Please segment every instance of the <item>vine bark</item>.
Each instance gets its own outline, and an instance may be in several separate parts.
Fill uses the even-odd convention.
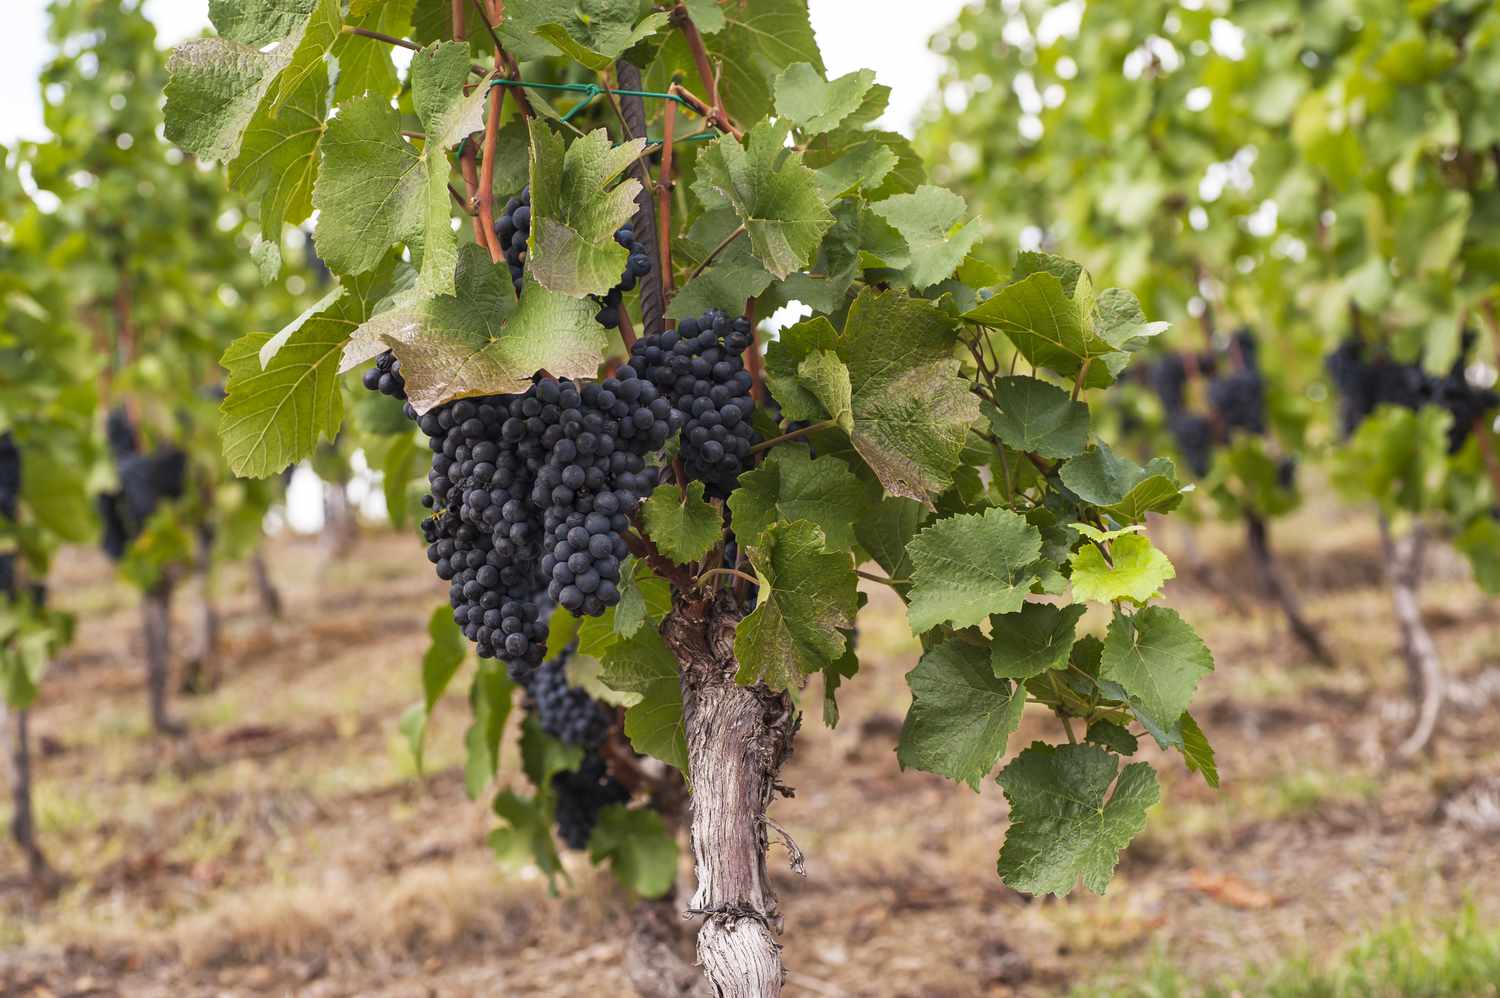
[[[55,874],[36,840],[33,802],[29,723],[29,711],[9,708],[0,700],[0,730],[10,735],[9,767],[12,780],[12,804],[11,835],[26,859],[30,883],[42,889],[55,882]]]
[[[1425,551],[1425,532],[1421,524],[1414,524],[1409,531],[1398,537],[1394,537],[1386,519],[1382,516],[1380,524],[1393,600],[1393,606],[1401,636],[1402,654],[1417,715],[1413,729],[1395,750],[1396,759],[1412,759],[1427,748],[1436,729],[1445,693],[1444,671],[1435,644],[1422,619],[1418,594]]]
[[[142,599],[143,625],[146,659],[148,706],[153,729],[158,733],[178,737],[186,733],[185,726],[170,717],[167,707],[168,688],[170,669],[170,605],[173,585],[165,580],[146,591]]]
[[[1335,663],[1334,657],[1323,642],[1317,631],[1303,616],[1299,602],[1279,571],[1270,547],[1267,526],[1262,518],[1252,513],[1246,513],[1247,540],[1262,587],[1280,606],[1296,639],[1322,665],[1332,667]]]
[[[719,998],[770,998],[781,994],[784,976],[777,937],[781,929],[781,913],[767,873],[767,808],[776,794],[791,794],[778,780],[781,767],[790,754],[797,724],[789,697],[759,684],[744,687],[734,680],[738,667],[733,650],[734,628],[742,613],[729,592],[721,591],[708,597],[678,596],[663,625],[663,638],[680,663],[692,795],[692,847],[698,886],[688,912],[705,917],[698,934],[698,959],[713,994]]]

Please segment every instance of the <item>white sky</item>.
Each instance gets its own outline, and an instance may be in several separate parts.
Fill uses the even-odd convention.
[[[893,88],[890,106],[883,124],[909,134],[911,121],[934,91],[940,63],[927,48],[927,38],[956,17],[964,0],[929,0],[915,5],[907,0],[809,0],[812,20],[831,77],[864,67],[875,69],[879,81]],[[10,0],[7,21],[15,43],[0,64],[0,144],[10,145],[18,138],[44,139],[37,77],[47,53],[45,14],[47,0]],[[196,34],[207,26],[207,0],[145,0],[145,10],[157,25],[159,41],[166,47]]]

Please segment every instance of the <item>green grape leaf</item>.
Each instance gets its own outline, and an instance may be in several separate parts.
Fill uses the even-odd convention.
[[[640,155],[645,139],[637,139],[613,147],[603,127],[574,140],[564,151],[563,139],[543,121],[534,117],[530,122],[530,181],[532,204],[529,269],[538,282],[552,291],[574,297],[605,294],[619,281],[629,252],[615,241],[614,234],[634,213],[640,182],[630,178],[610,188],[609,184]]]
[[[811,136],[830,131],[861,106],[866,94],[874,84],[875,74],[872,70],[861,69],[827,82],[821,73],[804,61],[787,66],[776,78],[773,85],[776,116],[790,120],[804,135]]]
[[[911,193],[898,194],[869,206],[871,210],[899,232],[909,248],[912,263],[903,270],[913,287],[920,290],[947,279],[957,269],[980,236],[979,222],[974,219],[960,226],[959,222],[967,212],[967,205],[960,195],[936,186],[924,185]]]
[[[1481,516],[1470,523],[1455,539],[1454,544],[1469,560],[1476,581],[1483,591],[1492,595],[1500,594],[1500,521],[1490,516]]]
[[[1091,745],[1050,746],[1036,741],[1001,771],[997,780],[1011,806],[1011,825],[998,861],[998,874],[1007,886],[1026,893],[1067,895],[1081,878],[1086,888],[1103,895],[1122,851],[1145,824],[1147,810],[1159,800],[1160,792],[1155,774],[1148,763],[1131,763],[1117,774],[1118,762],[1107,750]]]
[[[913,194],[926,180],[923,162],[906,138],[897,133],[884,131],[863,131],[846,127],[815,138],[809,145],[804,158],[807,165],[818,171],[820,188],[827,200],[836,197],[846,178],[858,177],[866,200],[877,202],[897,194]],[[892,228],[890,232],[904,254],[907,247]]]
[[[825,316],[815,316],[783,329],[776,340],[768,345],[765,361],[767,384],[781,408],[782,418],[793,421],[801,420],[814,421],[824,418],[825,412],[822,403],[810,387],[803,384],[800,373],[801,362],[816,352],[837,349],[838,332]]]
[[[1178,722],[1182,737],[1181,752],[1190,771],[1200,773],[1209,787],[1217,789],[1220,785],[1220,778],[1216,766],[1214,750],[1201,729],[1190,713],[1184,712]]]
[[[313,453],[320,439],[333,439],[342,420],[342,402],[337,381],[340,355],[353,331],[368,318],[373,298],[390,278],[395,260],[388,257],[383,266],[335,290],[277,334],[252,333],[233,341],[219,362],[227,371],[226,396],[220,406],[219,435],[230,470],[241,477],[266,477]]]
[[[165,136],[167,140],[204,159],[214,161],[232,160],[239,152],[244,132],[250,125],[262,101],[292,55],[292,47],[284,43],[267,53],[220,36],[189,41],[173,49],[168,65],[170,77],[165,89]]]
[[[1015,450],[1034,453],[1045,458],[1071,458],[1083,453],[1087,445],[1090,425],[1088,408],[1084,403],[1073,400],[1062,389],[1031,377],[1015,376],[1000,379],[994,388],[998,407],[989,411],[989,423],[1002,442]]]
[[[721,25],[703,40],[712,65],[721,70],[720,91],[729,114],[740,122],[754,122],[766,116],[772,110],[774,77],[782,68],[797,62],[808,62],[819,74],[826,72],[810,22],[806,0],[758,0],[754,3],[720,3],[716,12],[710,13],[707,1],[693,5],[695,24],[699,15],[708,15],[708,23]],[[679,31],[666,37],[648,71],[646,89],[664,91],[676,76],[698,82],[696,65],[691,49]]]
[[[670,583],[658,576],[640,559],[630,556],[621,564],[619,585],[620,601],[612,610],[614,632],[623,638],[631,638],[646,622],[659,623],[671,607]]]
[[[990,669],[990,650],[957,637],[951,637],[927,651],[906,678],[914,698],[902,728],[897,753],[899,766],[935,773],[967,784],[977,793],[981,779],[990,772],[1003,754],[1010,734],[1018,728],[1027,697],[1023,686],[995,676]]]
[[[471,723],[465,734],[466,758],[464,772],[465,788],[470,799],[478,799],[494,778],[499,766],[501,737],[511,710],[515,686],[510,680],[503,665],[497,661],[480,659],[470,690]]]
[[[590,858],[594,864],[609,861],[613,873],[623,885],[642,897],[653,898],[663,896],[675,883],[679,851],[675,838],[669,833],[660,815],[646,808],[630,809],[620,805],[611,805],[601,810],[588,843]]]
[[[710,35],[722,30],[726,23],[725,14],[720,8],[721,0],[684,0],[684,5],[695,25],[703,35]]]
[[[278,45],[278,49],[292,47],[290,57],[268,93],[270,113],[274,116],[279,113],[284,104],[303,86],[310,77],[321,76],[326,80],[324,59],[340,36],[343,24],[339,0],[316,0],[308,17],[300,27]]]
[[[908,543],[928,518],[928,510],[921,504],[909,499],[885,496],[876,506],[866,512],[855,525],[856,536],[861,547],[875,560],[891,579],[898,580],[898,590],[904,593],[907,583],[899,581],[909,579],[912,568]]]
[[[1072,557],[1070,577],[1075,600],[1106,602],[1127,598],[1142,605],[1159,594],[1163,585],[1175,576],[1175,570],[1166,555],[1154,546],[1148,538],[1139,534],[1128,534],[1114,539],[1110,547],[1110,563],[1106,561],[1099,546],[1092,543],[1083,545]]]
[[[667,24],[669,16],[666,12],[651,13],[637,23],[641,6],[633,0],[583,0],[575,4],[559,4],[552,0],[508,0],[498,32],[508,51],[521,61],[547,58],[559,52],[596,72],[609,71],[614,59]]]
[[[1139,521],[1149,512],[1167,512],[1181,503],[1182,492],[1175,479],[1175,471],[1170,460],[1158,457],[1144,467],[1117,455],[1101,440],[1090,450],[1065,462],[1058,471],[1063,484],[1085,502],[1098,506],[1111,515],[1126,521]]]
[[[345,32],[333,45],[331,52],[338,64],[338,77],[333,100],[337,105],[368,92],[393,98],[399,91],[400,83],[391,56],[392,46],[376,39]],[[380,32],[397,37],[406,37],[411,24],[415,0],[383,0],[379,3],[363,5],[352,3],[347,22],[349,27]]]
[[[843,460],[829,456],[813,458],[806,447],[784,446],[774,449],[760,467],[741,476],[740,485],[728,500],[737,535],[746,544],[753,544],[772,522],[806,520],[823,530],[829,551],[850,550],[855,542],[855,526],[867,507],[867,492]]]
[[[1006,509],[992,508],[982,513],[955,515],[929,524],[907,545],[914,566],[908,613],[912,633],[921,634],[945,622],[959,628],[977,625],[991,614],[1008,614],[1020,610],[1037,575],[1032,567],[1041,550],[1041,534],[1020,515]]]
[[[1011,276],[1011,283],[1019,282],[1037,272],[1048,272],[1057,278],[1064,293],[1069,299],[1073,296],[1083,272],[1081,265],[1069,259],[1051,254],[1033,251],[1024,251],[1019,254]]]
[[[1026,602],[1018,612],[991,615],[991,667],[994,675],[1003,678],[1026,679],[1054,669],[1066,669],[1075,640],[1076,625],[1087,609],[1081,605],[1061,606],[1046,603]]]
[[[619,692],[640,694],[640,701],[626,710],[625,733],[635,751],[664,761],[687,774],[688,759],[682,709],[680,678],[676,660],[654,628],[641,627],[630,638],[618,638],[602,652],[599,678],[607,686]]]
[[[736,626],[735,652],[740,664],[737,680],[744,685],[761,680],[774,689],[795,688],[808,676],[842,657],[847,644],[839,629],[852,628],[857,607],[857,581],[851,556],[846,552],[826,552],[824,532],[811,523],[800,520],[791,524],[777,523],[767,528],[747,551],[761,581],[758,606]]]
[[[301,29],[316,5],[317,0],[208,0],[208,17],[220,35],[245,45],[259,48],[284,39]]]
[[[755,258],[748,240],[737,238],[722,250],[709,265],[688,280],[673,297],[667,313],[669,317],[679,319],[695,317],[712,308],[717,308],[736,315],[743,310],[746,300],[761,295],[775,279]],[[705,214],[699,222],[712,225],[694,226],[693,237],[713,229],[718,233],[711,241],[703,245],[703,256],[738,226],[736,218],[728,209]]]
[[[1152,322],[1147,321],[1137,298],[1130,291],[1120,288],[1107,288],[1099,293],[1094,301],[1091,316],[1094,329],[1099,336],[1117,349],[1123,350],[1137,348],[1139,340],[1158,335],[1170,328],[1170,323],[1162,321]]]
[[[959,363],[952,353],[956,343],[956,326],[939,305],[894,291],[865,291],[852,304],[836,350],[847,366],[852,384],[853,444],[889,494],[915,499],[931,508],[934,498],[951,487],[970,425],[979,415],[978,402],[958,373]]]
[[[720,511],[704,499],[703,482],[691,481],[685,493],[675,485],[657,487],[642,507],[641,513],[648,536],[662,553],[678,564],[686,565],[698,561],[711,551],[719,541],[724,526]]]
[[[852,636],[846,634],[846,648],[844,654],[837,660],[823,667],[824,692],[822,717],[826,726],[831,729],[837,726],[840,715],[836,697],[837,692],[844,680],[852,678],[859,672],[859,661]]]
[[[1131,697],[1139,712],[1164,729],[1174,724],[1187,708],[1199,680],[1214,668],[1213,658],[1208,648],[1175,610],[1151,605],[1130,616],[1118,612],[1110,624],[1104,645],[1100,669],[1101,678],[1118,683]]]
[[[459,43],[439,43],[414,54],[411,70],[412,104],[426,136],[419,149],[400,135],[400,115],[387,99],[371,93],[341,106],[338,115],[328,123],[322,142],[323,163],[313,190],[313,203],[320,213],[316,233],[317,250],[330,269],[339,274],[360,273],[376,265],[393,243],[406,243],[420,260],[418,288],[426,294],[453,294],[458,251],[448,184],[451,173],[448,150],[469,134],[482,128],[486,93],[482,86],[464,95],[469,69],[469,46]]]
[[[585,754],[583,746],[567,744],[545,732],[534,714],[529,714],[523,719],[520,746],[523,770],[533,785],[539,788],[550,787],[553,776],[559,773],[575,771],[583,762]]]
[[[1124,756],[1133,756],[1139,747],[1138,739],[1124,727],[1112,721],[1101,719],[1093,722],[1088,726],[1084,740],[1090,743],[1099,745]]]
[[[508,790],[498,793],[493,802],[493,811],[506,825],[489,832],[488,843],[502,867],[513,870],[522,869],[534,864],[548,879],[549,885],[555,892],[558,877],[568,879],[552,835],[552,816],[541,793],[536,799],[523,798]]]
[[[808,264],[834,220],[817,189],[816,174],[803,164],[800,153],[789,152],[785,146],[790,124],[762,122],[750,130],[745,147],[727,135],[710,144],[698,157],[694,190],[705,204],[713,206],[726,201],[733,208],[747,232],[755,258],[779,280]]]
[[[269,237],[268,245],[274,246],[284,223],[296,224],[306,219],[312,210],[312,193],[318,170],[318,151],[325,127],[327,74],[321,63],[317,69],[304,77],[303,85],[287,99],[274,118],[265,107],[257,109],[246,128],[237,156],[228,163],[228,183],[248,196],[260,198],[259,226]],[[271,273],[280,269],[279,259]]]
[[[1124,357],[1115,346],[1097,334],[1087,320],[1083,304],[1068,294],[1059,278],[1048,270],[1040,270],[1002,289],[992,297],[964,315],[965,319],[1003,331],[1029,363],[1071,379],[1089,365],[1083,381],[1084,387],[1104,387],[1114,379],[1107,360],[1111,356]]]
[[[819,401],[829,417],[835,419],[846,432],[852,432],[854,426],[852,407],[852,389],[850,373],[834,351],[820,350],[807,355],[798,366],[798,375],[801,382]]]
[[[830,202],[859,191],[878,191],[882,183],[898,165],[899,157],[891,146],[872,140],[856,143],[843,147],[842,154],[816,169],[818,188],[824,200]]]
[[[608,340],[593,316],[597,308],[590,302],[552,293],[528,277],[518,302],[506,269],[492,264],[486,250],[469,242],[460,251],[456,279],[456,294],[427,298],[408,292],[399,302],[360,326],[344,352],[340,370],[349,370],[389,347],[400,357],[409,402],[421,413],[452,399],[467,396],[525,392],[537,370],[545,369],[558,378],[587,378],[595,375]]]

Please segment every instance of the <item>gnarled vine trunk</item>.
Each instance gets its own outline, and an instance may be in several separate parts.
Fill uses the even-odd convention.
[[[142,603],[149,714],[156,733],[177,736],[185,734],[185,726],[170,717],[167,708],[168,687],[170,674],[170,606],[173,587],[171,581],[163,581],[153,586],[144,593]]]
[[[1316,630],[1302,614],[1299,601],[1282,576],[1270,548],[1267,526],[1263,518],[1248,512],[1245,517],[1248,543],[1262,588],[1281,608],[1295,638],[1317,661],[1326,666],[1334,666],[1335,660]]]
[[[1411,731],[1394,751],[1398,759],[1410,759],[1422,752],[1429,744],[1436,728],[1445,694],[1445,681],[1442,665],[1435,644],[1422,619],[1418,595],[1425,549],[1425,533],[1420,523],[1414,524],[1407,534],[1394,538],[1387,522],[1383,516],[1380,523],[1395,614],[1400,632],[1402,653],[1412,697],[1416,707],[1416,720]]]
[[[323,487],[324,520],[321,537],[325,561],[340,560],[353,546],[358,534],[358,523],[355,509],[349,498],[347,484],[335,482],[324,482]]]
[[[221,622],[217,604],[213,562],[214,528],[207,523],[198,527],[196,566],[200,584],[198,645],[193,657],[186,666],[179,689],[183,694],[201,694],[213,689],[220,680],[218,661],[221,632]]]
[[[791,749],[797,721],[789,698],[760,684],[745,687],[735,682],[734,629],[741,615],[727,591],[699,601],[679,598],[663,624],[663,639],[677,657],[682,673],[683,709],[692,785],[692,847],[698,887],[688,912],[704,916],[698,938],[698,960],[713,992],[719,998],[765,998],[781,994],[784,976],[777,939],[781,924],[779,907],[768,878],[766,809],[777,792],[785,792],[777,776]]]

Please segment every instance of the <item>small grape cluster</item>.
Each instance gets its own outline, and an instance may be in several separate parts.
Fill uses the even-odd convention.
[[[115,408],[106,419],[106,438],[117,468],[121,490],[111,493],[101,493],[96,499],[103,528],[102,547],[112,560],[120,560],[162,501],[181,498],[185,492],[187,473],[187,454],[180,449],[170,446],[162,447],[148,454],[141,453],[135,428],[123,408]]]
[[[1340,422],[1345,435],[1351,435],[1378,406],[1389,405],[1415,410],[1427,405],[1436,406],[1450,413],[1452,418],[1448,433],[1448,453],[1453,454],[1462,448],[1477,421],[1500,405],[1500,392],[1471,385],[1466,375],[1464,361],[1476,337],[1472,330],[1463,334],[1458,358],[1446,374],[1439,376],[1429,374],[1419,363],[1401,364],[1385,356],[1371,356],[1365,344],[1358,338],[1347,338],[1325,361],[1325,367],[1339,394]]]
[[[558,835],[568,848],[578,850],[586,849],[601,811],[608,806],[627,803],[630,797],[628,790],[608,774],[604,760],[597,754],[589,752],[577,770],[555,774],[552,781],[556,797],[554,816]]]
[[[376,359],[375,365],[364,373],[362,381],[365,388],[387,396],[405,401],[406,397],[404,378],[401,373],[401,363],[392,351],[387,350],[381,353]],[[408,413],[408,419],[414,415],[414,410]]]
[[[755,406],[750,391],[753,379],[743,366],[742,353],[751,344],[750,325],[744,317],[729,318],[724,312],[712,308],[699,317],[682,319],[676,328],[639,339],[632,348],[631,365],[666,397],[680,417],[682,432],[681,456],[689,478],[704,482],[706,495],[725,499],[736,485],[739,474],[750,466],[751,449],[757,439],[750,420]]]
[[[21,483],[21,456],[11,433],[0,434],[0,521],[14,525],[18,514]],[[15,587],[15,554],[9,550],[0,554],[0,597],[12,595]]]
[[[524,281],[524,272],[531,221],[531,199],[529,186],[523,188],[520,194],[508,199],[501,214],[494,223],[494,231],[502,248],[516,295],[521,293]]]
[[[645,246],[636,239],[634,229],[628,225],[619,229],[614,235],[615,241],[630,252],[619,283],[607,292],[595,319],[606,328],[618,328],[620,311],[623,307],[623,294],[634,289],[639,279],[647,275],[651,269],[651,261]]]
[[[1200,478],[1211,468],[1214,450],[1225,443],[1235,431],[1263,435],[1266,431],[1265,381],[1259,364],[1257,339],[1248,328],[1236,332],[1227,351],[1163,355],[1144,369],[1145,380],[1161,402],[1167,418],[1167,427],[1191,472]],[[1187,386],[1193,376],[1207,378],[1208,413],[1194,412],[1188,405]]]
[[[602,809],[612,804],[627,803],[630,793],[609,774],[599,749],[608,733],[612,718],[611,711],[583,690],[569,685],[565,669],[574,649],[570,645],[558,657],[543,664],[526,680],[527,707],[535,716],[543,731],[567,745],[580,746],[585,750],[584,760],[576,770],[553,775],[552,786],[556,796],[555,817],[559,836],[571,849],[585,848]]]

